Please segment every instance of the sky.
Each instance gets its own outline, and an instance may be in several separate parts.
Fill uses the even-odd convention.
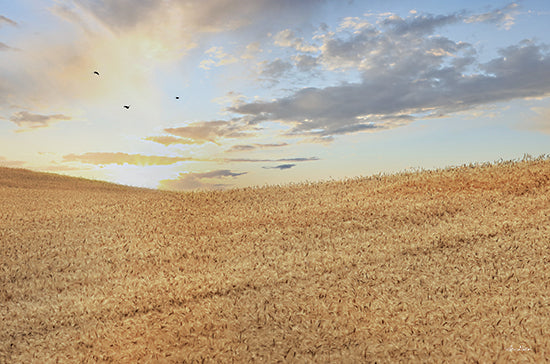
[[[522,158],[526,154],[537,156],[550,153],[550,2],[546,0],[501,1],[301,0],[0,0],[0,166],[23,168],[115,182],[135,186],[173,190],[222,189],[338,179]]]

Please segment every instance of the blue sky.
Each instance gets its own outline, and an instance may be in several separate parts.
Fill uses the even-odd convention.
[[[103,0],[39,1],[3,1],[0,5],[0,165],[54,172],[139,186],[177,190],[212,189],[342,178],[423,168],[433,168],[550,153],[550,4],[546,1],[386,1],[156,0]]]

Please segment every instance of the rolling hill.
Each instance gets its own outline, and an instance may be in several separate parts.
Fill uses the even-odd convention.
[[[189,193],[164,192],[0,167],[0,362],[199,362],[203,361],[380,362],[410,361],[419,362],[541,362],[550,357],[550,159],[542,158],[328,182]]]

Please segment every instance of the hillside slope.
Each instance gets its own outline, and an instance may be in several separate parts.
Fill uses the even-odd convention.
[[[37,172],[25,169],[0,167],[0,188],[5,188],[44,189],[49,189],[72,190],[76,189],[83,190],[111,190],[132,189],[132,187],[125,186],[107,182],[71,177],[50,173]]]
[[[145,190],[6,169],[0,169],[0,362],[100,361],[117,362],[262,361],[362,362],[369,361],[463,362],[477,360],[482,362],[541,361],[550,356],[550,159],[535,160],[321,183],[210,192],[178,193]]]

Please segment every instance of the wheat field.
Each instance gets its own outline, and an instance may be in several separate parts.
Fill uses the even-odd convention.
[[[186,193],[148,190],[16,169],[0,168],[0,363],[93,362],[135,363],[248,362],[541,362],[550,359],[550,158],[539,158],[328,182]]]

